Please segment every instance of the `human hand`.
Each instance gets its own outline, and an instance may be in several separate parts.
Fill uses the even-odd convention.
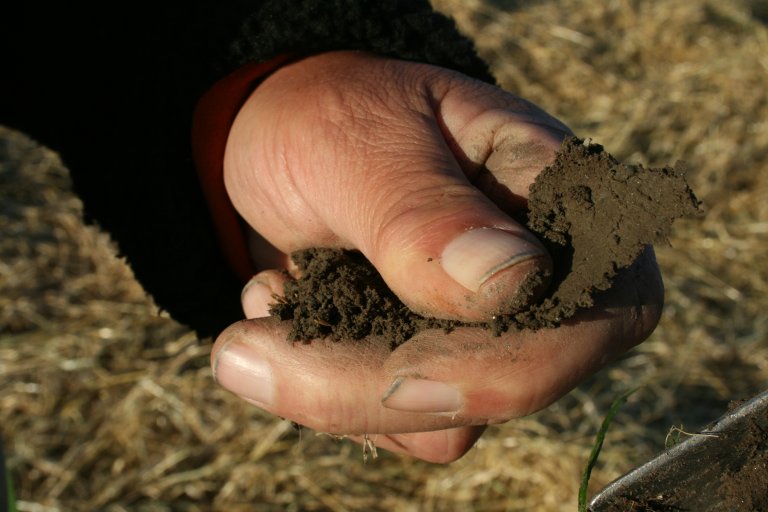
[[[265,80],[247,100],[231,129],[224,161],[226,190],[239,213],[260,236],[254,236],[255,257],[262,269],[289,268],[286,253],[309,247],[342,247],[362,250],[402,301],[420,314],[465,320],[484,320],[514,304],[521,283],[531,272],[546,269],[552,264],[542,244],[510,216],[524,208],[529,187],[540,170],[551,161],[569,129],[537,107],[499,89],[445,69],[351,52],[335,52],[314,56],[284,67]],[[392,352],[387,340],[287,342],[288,325],[266,316],[272,293],[280,295],[287,276],[273,269],[260,272],[243,291],[243,308],[249,320],[233,324],[218,337],[211,358],[218,383],[261,408],[314,429],[360,439],[366,434],[379,447],[437,462],[449,462],[466,453],[487,426],[543,409],[613,358],[647,337],[658,322],[664,290],[650,248],[632,267],[621,273],[611,289],[596,296],[596,306],[578,313],[559,328],[505,333],[500,338],[476,328],[421,332]]]

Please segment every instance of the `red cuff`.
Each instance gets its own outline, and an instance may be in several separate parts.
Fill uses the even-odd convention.
[[[192,152],[199,180],[214,223],[225,258],[232,270],[246,283],[256,272],[249,253],[244,224],[230,201],[225,189],[223,177],[223,158],[230,128],[242,105],[261,80],[281,66],[289,61],[294,57],[283,55],[264,63],[254,63],[245,65],[216,83],[201,97],[197,104],[193,115],[192,132]]]

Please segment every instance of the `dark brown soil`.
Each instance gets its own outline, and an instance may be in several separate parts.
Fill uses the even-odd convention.
[[[371,335],[382,335],[398,346],[419,330],[426,328],[452,329],[458,325],[471,325],[491,329],[497,334],[512,329],[535,329],[556,327],[579,309],[592,306],[595,291],[608,289],[618,270],[630,266],[648,244],[664,241],[674,219],[699,212],[699,203],[684,178],[682,165],[652,169],[619,163],[599,145],[572,138],[564,142],[553,164],[542,171],[531,188],[528,202],[527,225],[546,245],[553,257],[554,271],[549,289],[544,298],[513,313],[498,316],[486,323],[469,324],[421,317],[407,309],[388,288],[372,265],[359,253],[328,249],[312,249],[291,255],[301,271],[301,278],[286,284],[284,298],[271,309],[273,314],[294,323],[289,339],[304,341],[319,337],[329,337],[335,340],[358,339]]]
[[[431,327],[449,329],[459,323],[442,320],[425,318],[410,311],[386,285],[380,275],[360,252],[325,249],[310,249],[293,253],[292,258],[300,269],[302,277],[285,285],[285,297],[272,307],[272,312],[284,320],[293,320],[293,326],[289,336],[292,341],[305,341],[320,337],[329,337],[334,340],[357,339],[372,335],[380,335],[392,341],[393,346],[401,344],[419,330]]]

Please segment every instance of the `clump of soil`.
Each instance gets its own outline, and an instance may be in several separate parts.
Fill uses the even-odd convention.
[[[440,328],[449,329],[460,322],[426,318],[413,313],[387,286],[379,273],[360,252],[316,248],[292,253],[292,258],[301,271],[301,279],[285,283],[285,296],[272,307],[271,312],[284,320],[292,320],[293,324],[289,336],[292,341],[305,341],[316,338],[329,337],[334,340],[357,339],[373,335],[383,336],[396,346],[404,342],[419,330],[427,328]]]
[[[425,318],[410,311],[389,289],[373,266],[358,252],[327,249],[312,249],[291,255],[301,271],[301,278],[286,284],[284,297],[271,310],[274,315],[294,323],[289,337],[294,341],[305,341],[320,337],[329,337],[335,340],[358,339],[373,335],[382,335],[397,345],[407,340],[416,332],[425,328],[451,329],[461,324],[489,328],[497,334],[510,329],[536,329],[557,327],[564,320],[573,316],[578,309],[593,306],[593,293],[610,288],[613,278],[619,270],[630,266],[648,244],[664,241],[674,219],[699,212],[699,202],[685,181],[682,163],[657,169],[621,164],[600,146],[571,137],[563,143],[553,163],[542,171],[531,188],[528,201],[527,224],[530,230],[539,236],[553,256],[554,272],[549,288],[542,299],[513,313],[497,316],[484,323],[470,323]]]
[[[555,162],[540,174],[530,189],[528,227],[544,241],[554,258],[555,277],[549,296],[518,317],[519,325],[531,328],[556,327],[559,322],[574,315],[577,309],[593,306],[593,292],[608,289],[618,271],[631,265],[647,245],[664,241],[675,219],[699,212],[699,202],[686,182],[684,165],[681,161],[672,166],[649,170],[641,165],[622,165],[599,144],[584,144],[580,139],[572,138],[565,141],[557,155]]]

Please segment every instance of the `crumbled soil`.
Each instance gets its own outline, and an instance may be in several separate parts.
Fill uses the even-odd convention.
[[[313,248],[291,254],[300,271],[301,279],[286,282],[284,297],[272,307],[271,312],[282,319],[294,321],[288,337],[293,341],[307,341],[314,338],[329,337],[334,340],[351,339],[355,340],[374,335],[382,336],[392,341],[393,347],[403,343],[421,329],[430,328],[450,329],[461,322],[427,318],[413,313],[388,287],[378,272],[360,252]]]
[[[674,219],[699,212],[699,202],[685,181],[683,163],[656,169],[621,164],[600,146],[572,137],[563,143],[553,163],[542,171],[531,188],[528,202],[527,225],[545,244],[553,257],[554,271],[549,288],[540,301],[482,323],[466,323],[422,317],[412,312],[391,292],[375,269],[360,253],[330,249],[309,249],[291,255],[300,270],[301,278],[287,283],[284,296],[271,310],[274,315],[294,323],[289,336],[292,341],[305,341],[320,337],[329,337],[334,340],[357,339],[372,335],[385,336],[395,347],[423,328],[451,329],[462,324],[487,328],[499,334],[510,329],[530,329],[553,328],[574,315],[578,309],[592,306],[594,292],[608,289],[616,272],[631,265],[647,245],[664,241]]]

